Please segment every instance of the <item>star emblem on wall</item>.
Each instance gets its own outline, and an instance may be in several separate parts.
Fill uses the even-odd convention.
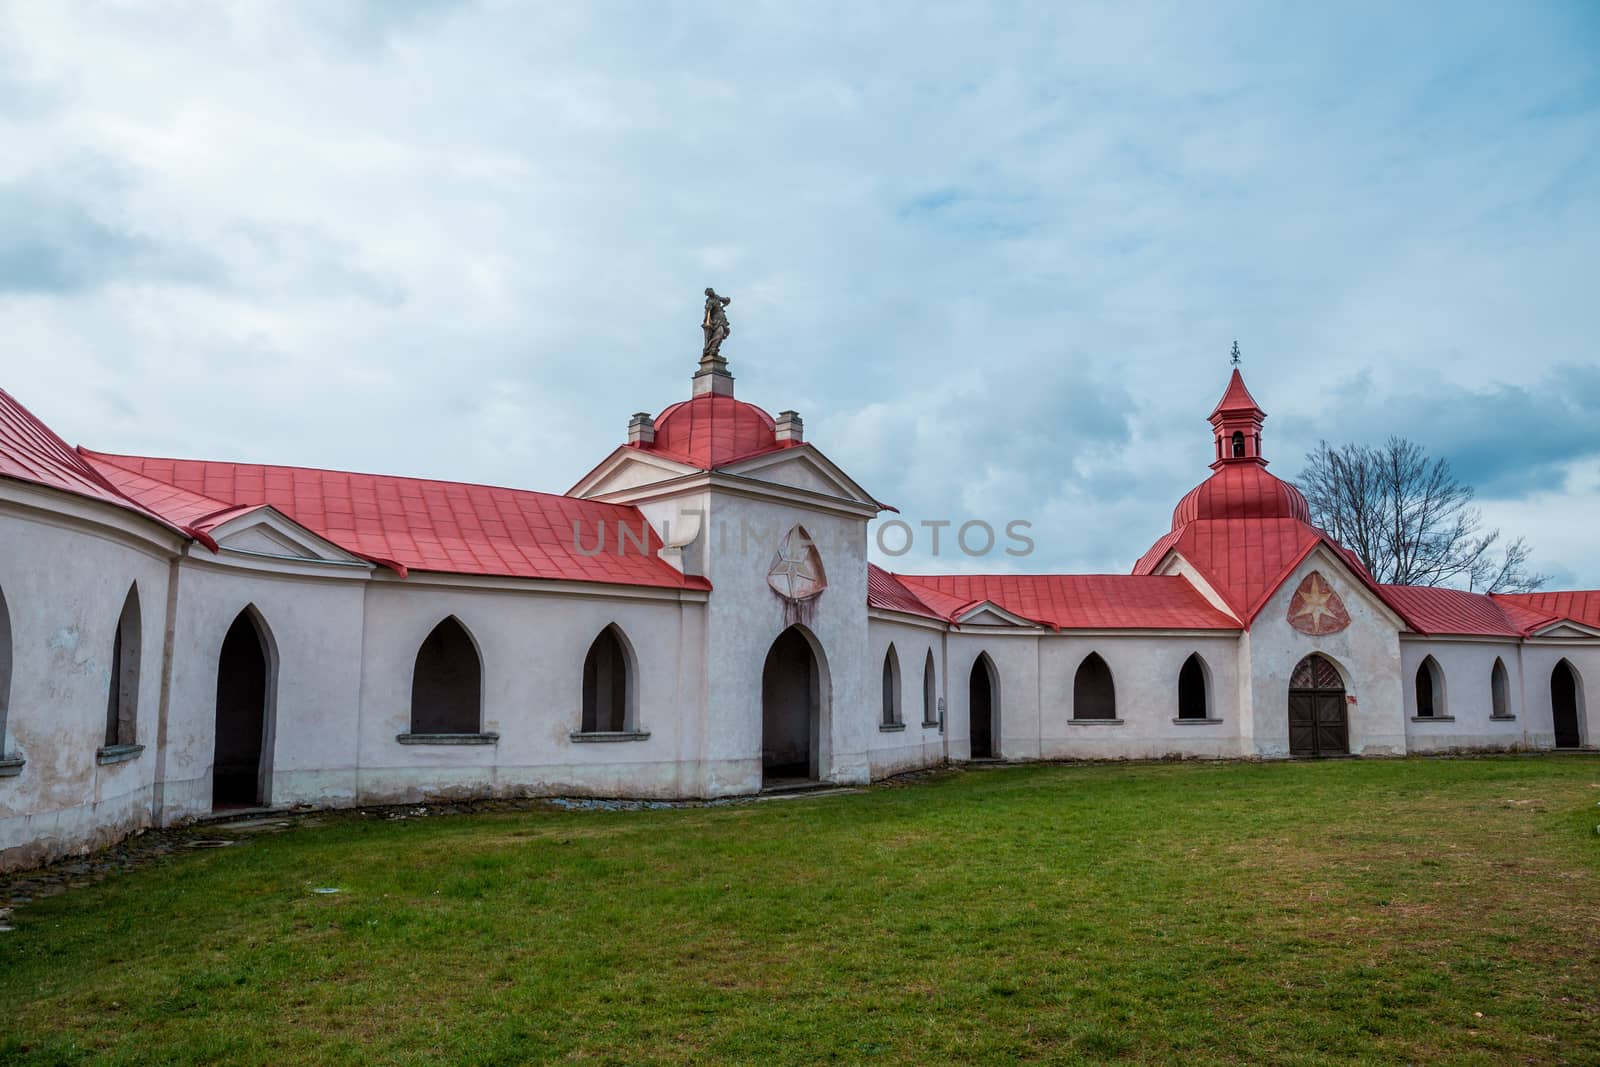
[[[1313,571],[1300,584],[1290,602],[1287,619],[1294,629],[1311,636],[1319,636],[1339,632],[1349,626],[1350,618],[1341,599],[1319,572]]]
[[[779,546],[768,575],[768,585],[786,600],[799,601],[815,597],[827,587],[819,555],[809,537],[801,527],[791,529]]]

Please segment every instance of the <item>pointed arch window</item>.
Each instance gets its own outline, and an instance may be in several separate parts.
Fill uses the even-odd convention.
[[[1416,719],[1436,719],[1448,721],[1451,717],[1445,713],[1444,686],[1443,674],[1436,660],[1431,655],[1425,657],[1417,670],[1415,678]]]
[[[1508,673],[1502,660],[1497,657],[1491,672],[1491,694],[1492,708],[1491,717],[1497,719],[1510,719],[1515,717],[1510,710],[1509,683]]]
[[[19,759],[8,758],[10,751],[8,728],[8,718],[12,671],[12,639],[8,607],[2,590],[0,590],[0,777],[17,774],[24,763]]]
[[[136,582],[125,598],[112,640],[105,726],[104,743],[97,756],[100,763],[119,762],[137,755],[143,749],[137,742],[137,718],[142,660],[142,624],[138,591]]]
[[[902,727],[900,671],[896,649],[891,642],[886,652],[882,668],[881,726],[885,728]]]
[[[470,634],[456,617],[450,616],[440,622],[419,646],[413,670],[411,697],[410,732],[399,736],[401,743],[421,744],[434,743],[458,744],[494,743],[499,735],[480,732],[482,719],[482,666],[477,647]]]
[[[1210,709],[1207,673],[1204,663],[1198,653],[1193,653],[1184,662],[1178,675],[1178,720],[1183,721],[1206,721],[1212,718]]]
[[[937,726],[939,721],[938,716],[937,684],[935,662],[931,648],[925,658],[922,682],[923,726]]]
[[[1117,722],[1115,691],[1112,674],[1107,664],[1098,653],[1090,652],[1081,663],[1075,675],[1073,697],[1073,720],[1078,721]]]
[[[604,628],[590,646],[583,665],[583,703],[580,735],[621,735],[637,732],[637,708],[635,660],[625,636],[616,624]]]

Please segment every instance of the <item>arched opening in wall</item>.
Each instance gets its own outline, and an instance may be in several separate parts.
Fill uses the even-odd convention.
[[[1509,698],[1509,683],[1508,674],[1502,660],[1497,657],[1491,673],[1492,718],[1511,718]]]
[[[581,728],[583,733],[611,733],[632,731],[637,728],[634,660],[630,648],[620,630],[613,623],[602,630],[590,647],[583,666],[583,694]]]
[[[1580,720],[1581,695],[1577,673],[1567,660],[1563,659],[1553,668],[1550,683],[1555,742],[1556,748],[1579,748],[1582,743]]]
[[[5,759],[10,751],[7,731],[8,727],[9,697],[12,671],[12,639],[8,607],[2,590],[0,590],[0,759]]]
[[[999,694],[998,678],[992,661],[986,652],[979,654],[973,665],[969,680],[969,717],[970,757],[974,759],[994,758],[998,756],[997,735]]]
[[[1090,652],[1081,663],[1075,675],[1073,697],[1073,718],[1081,720],[1113,720],[1117,719],[1114,681],[1109,667],[1098,653]]]
[[[1443,673],[1432,655],[1426,656],[1418,668],[1415,678],[1416,715],[1420,718],[1442,717],[1445,713]]]
[[[1292,672],[1288,692],[1289,741],[1291,754],[1306,756],[1344,755],[1349,752],[1346,692],[1341,674],[1331,661],[1319,654],[1313,653],[1303,658]]]
[[[818,780],[822,774],[823,711],[826,698],[826,677],[817,650],[807,632],[797,624],[781,633],[770,648],[763,667],[762,686],[762,754],[763,788],[769,788],[787,781]]]
[[[923,711],[922,726],[938,725],[937,704],[937,685],[935,663],[932,650],[928,650],[925,659],[922,683],[922,697]]]
[[[137,709],[142,658],[141,621],[137,585],[133,584],[126,596],[113,641],[104,744],[107,748],[136,745]]]
[[[1231,442],[1232,456],[1235,458],[1241,458],[1245,456],[1245,438],[1242,431],[1235,431],[1232,435]]]
[[[477,734],[481,728],[481,661],[471,636],[455,616],[442,620],[423,642],[416,657],[413,677],[411,707],[411,733],[416,735]]]
[[[881,724],[885,726],[893,726],[901,723],[901,681],[897,653],[891,642],[885,655],[882,672]]]
[[[223,640],[218,663],[215,715],[212,804],[214,809],[264,805],[270,801],[270,768],[267,754],[270,750],[275,657],[266,627],[252,606],[246,608],[236,617]]]
[[[1198,653],[1193,653],[1185,661],[1180,670],[1178,681],[1178,718],[1188,720],[1204,720],[1210,717],[1206,666]]]

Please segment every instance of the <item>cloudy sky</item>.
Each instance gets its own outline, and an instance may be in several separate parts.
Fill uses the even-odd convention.
[[[623,437],[628,414],[682,399],[699,350],[702,287],[732,294],[730,357],[741,398],[805,415],[808,438],[908,519],[1031,520],[1038,552],[1027,560],[926,559],[924,543],[896,567],[1124,571],[1167,528],[1174,501],[1208,472],[1210,412],[1238,339],[1251,389],[1270,414],[1264,443],[1275,472],[1292,477],[1310,445],[1404,433],[1453,460],[1493,522],[1527,536],[1558,583],[1600,586],[1600,8],[1593,4],[1217,5],[654,3],[45,3],[0,0],[0,383],[71,441],[110,451],[329,466],[563,491]]]

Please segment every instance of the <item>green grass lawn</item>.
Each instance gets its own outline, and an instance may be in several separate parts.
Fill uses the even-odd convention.
[[[538,1060],[777,1063],[1095,1061],[1318,1063],[1343,1060],[1600,1063],[1600,758],[1532,758],[1036,767],[953,773],[850,795],[660,812],[545,811],[394,821],[347,815],[226,849],[192,853],[18,909],[13,933],[0,935],[0,1062],[499,1063]]]

